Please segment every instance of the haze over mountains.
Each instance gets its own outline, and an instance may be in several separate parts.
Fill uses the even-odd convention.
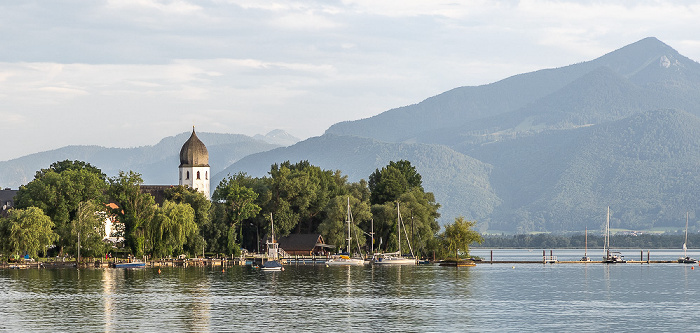
[[[611,206],[612,226],[633,229],[648,229],[654,227],[682,227],[686,210],[690,211],[692,226],[697,220],[695,212],[700,195],[700,64],[681,55],[669,46],[654,38],[646,38],[596,59],[578,64],[517,75],[488,85],[456,88],[413,105],[396,108],[366,119],[339,123],[330,127],[323,136],[309,139],[287,147],[274,146],[252,138],[215,142],[216,135],[200,137],[210,151],[214,188],[226,175],[242,171],[255,176],[264,176],[275,162],[307,160],[325,169],[341,170],[352,182],[366,177],[392,160],[406,159],[412,162],[423,176],[425,190],[433,192],[441,205],[441,222],[446,223],[461,215],[478,221],[481,230],[515,232],[599,229],[605,221],[605,207]],[[157,154],[143,146],[142,158],[125,158],[121,149],[64,158],[85,160],[110,173],[115,166],[143,173],[147,183],[176,183],[177,151],[186,138],[181,134],[182,140],[170,143],[169,153]],[[56,160],[54,151],[0,163],[0,186],[27,182],[36,170]],[[38,160],[40,155],[48,163],[31,167],[21,159]],[[143,170],[158,170],[170,178],[157,178],[156,173]],[[27,165],[23,175],[22,181],[17,170]]]

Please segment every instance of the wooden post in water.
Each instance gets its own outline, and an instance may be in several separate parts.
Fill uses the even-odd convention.
[[[550,249],[550,262],[553,262],[553,250]]]
[[[543,264],[547,263],[546,262],[546,250],[543,250]]]
[[[491,250],[490,253],[490,262],[492,265],[493,261],[493,250]]]
[[[643,260],[643,250],[640,250],[640,262],[644,261]]]
[[[647,252],[647,264],[651,263],[650,262],[650,258],[649,249]]]

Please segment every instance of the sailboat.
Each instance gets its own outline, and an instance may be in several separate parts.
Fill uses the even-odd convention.
[[[584,256],[578,261],[586,262],[590,262],[591,260],[591,258],[587,256],[587,227],[586,225],[585,234],[585,247]]]
[[[688,227],[688,212],[686,212],[686,219],[685,236],[685,240],[683,244],[683,257],[679,258],[678,261],[680,263],[696,263],[697,261],[696,259],[690,258],[687,254],[687,247]]]
[[[603,263],[626,263],[626,262],[620,252],[610,252],[610,220],[609,205],[607,209],[606,231],[604,245],[604,250]]]
[[[411,253],[411,258],[406,258],[402,256],[401,245],[401,228],[403,225],[400,212],[399,202],[397,202],[397,212],[398,248],[398,252],[390,253],[379,254],[375,254],[373,264],[378,265],[415,265],[419,262],[417,260],[413,255],[413,253],[407,233],[406,236],[407,242],[409,246]],[[406,231],[404,225],[404,233]]]
[[[268,255],[267,253],[268,260],[263,263],[260,267],[261,270],[266,271],[283,271],[284,269],[282,265],[278,260],[279,247],[278,249],[279,244],[275,242],[274,235],[274,225],[272,217],[272,213],[270,214],[271,224],[271,241],[267,241]]]
[[[350,258],[351,248],[351,234],[352,216],[350,206],[349,198],[348,196],[347,207],[346,220],[348,228],[348,232],[347,239],[348,245],[347,250],[348,250],[347,254],[342,254],[334,256],[326,262],[326,266],[361,266],[365,264],[365,260],[361,258]]]

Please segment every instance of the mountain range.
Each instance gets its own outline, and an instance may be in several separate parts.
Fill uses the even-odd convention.
[[[441,223],[448,223],[459,215],[477,221],[481,232],[577,231],[600,228],[604,224],[606,207],[611,207],[611,225],[618,228],[643,229],[683,226],[685,212],[689,211],[697,229],[696,207],[700,196],[700,65],[657,39],[649,37],[592,60],[560,68],[546,69],[513,76],[487,85],[456,88],[412,105],[396,108],[366,119],[337,123],[326,130],[325,134],[293,144],[269,143],[243,136],[203,133],[200,137],[210,151],[214,186],[227,175],[242,171],[254,176],[264,176],[273,163],[306,160],[325,169],[340,170],[352,181],[367,179],[370,173],[394,160],[408,159],[423,176],[425,190],[433,192],[441,206]],[[90,162],[110,174],[117,168],[142,172],[147,183],[176,183],[176,174],[164,176],[162,171],[177,165],[177,152],[186,134],[163,139],[157,146],[127,150],[91,147],[68,147],[0,163],[0,185],[26,183],[35,171],[65,156]]]

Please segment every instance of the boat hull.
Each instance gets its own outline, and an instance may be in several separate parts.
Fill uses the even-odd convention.
[[[267,261],[259,268],[263,271],[283,271],[284,269],[282,265],[277,261]]]
[[[137,262],[133,263],[119,263],[114,265],[115,268],[141,268],[145,267],[145,263],[140,262]]]
[[[372,263],[375,265],[417,265],[417,260],[415,259],[401,258],[383,258],[376,260]]]
[[[328,266],[363,266],[366,264],[365,260],[361,259],[331,259],[326,262],[327,267]]]

